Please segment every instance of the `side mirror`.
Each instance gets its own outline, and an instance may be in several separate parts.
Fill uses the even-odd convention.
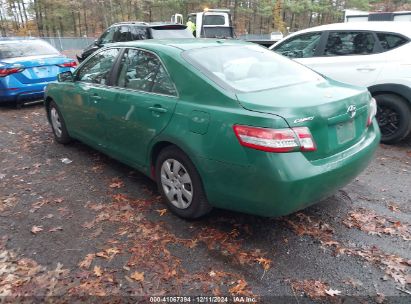
[[[70,71],[66,71],[64,72],[63,72],[57,75],[57,78],[58,82],[73,82],[74,78],[72,72]]]
[[[99,39],[95,39],[94,41],[94,45],[98,46],[99,44]]]

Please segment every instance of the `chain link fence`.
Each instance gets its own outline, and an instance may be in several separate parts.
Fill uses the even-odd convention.
[[[60,51],[81,50],[91,44],[95,41],[95,38],[89,38],[83,37],[85,38],[73,37],[40,37],[40,39],[44,40],[49,43],[53,46]]]

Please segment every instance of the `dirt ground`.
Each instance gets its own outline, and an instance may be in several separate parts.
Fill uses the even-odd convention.
[[[31,105],[19,110],[6,106],[0,108],[0,296],[10,300],[69,302],[101,301],[110,302],[192,302],[201,303],[247,300],[268,303],[280,302],[289,303],[321,302],[410,303],[411,229],[411,141],[393,147],[381,145],[374,160],[367,170],[350,184],[322,202],[301,212],[280,218],[272,219],[219,210],[200,220],[186,221],[178,218],[166,210],[152,181],[134,170],[78,142],[63,146],[54,141],[42,105]],[[163,296],[194,296],[190,298],[163,298]],[[195,296],[219,296],[223,298],[199,298]]]

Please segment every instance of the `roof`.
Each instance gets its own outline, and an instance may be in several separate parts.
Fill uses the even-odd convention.
[[[136,21],[126,21],[124,22],[120,22],[112,24],[110,27],[122,25],[136,25],[148,27],[152,27],[171,26],[169,25],[185,27],[185,25],[169,22],[149,22],[151,23]]]
[[[110,44],[110,46],[117,46],[143,47],[154,48],[160,45],[162,46],[176,48],[182,50],[189,50],[217,46],[239,45],[250,44],[241,40],[229,39],[215,39],[203,38],[199,39],[193,38],[184,38],[182,39],[164,39],[158,40],[154,39],[140,40],[132,41]]]
[[[309,32],[320,31],[335,30],[366,30],[371,31],[394,32],[399,33],[411,38],[411,22],[391,21],[383,21],[373,22],[367,21],[369,22],[357,22],[337,23],[318,26],[296,32],[291,35],[293,36],[300,33]]]

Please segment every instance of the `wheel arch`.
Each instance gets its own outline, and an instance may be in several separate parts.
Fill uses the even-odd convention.
[[[178,141],[177,141],[170,139],[163,139],[154,143],[151,148],[149,152],[149,161],[150,167],[149,176],[153,179],[155,180],[155,166],[158,156],[160,155],[161,151],[170,146],[174,146],[181,150],[191,161],[199,172],[198,164],[197,166],[196,160],[191,157],[190,149],[183,144],[179,144]]]
[[[374,85],[369,87],[368,89],[370,92],[372,96],[374,96],[384,94],[393,94],[398,96],[406,100],[409,107],[410,106],[411,108],[411,88],[407,86],[398,84],[380,84],[378,85]]]
[[[49,106],[52,100],[53,102],[53,99],[49,96],[47,96],[44,101],[45,111],[46,109],[46,115],[49,122],[50,122],[50,119]]]

